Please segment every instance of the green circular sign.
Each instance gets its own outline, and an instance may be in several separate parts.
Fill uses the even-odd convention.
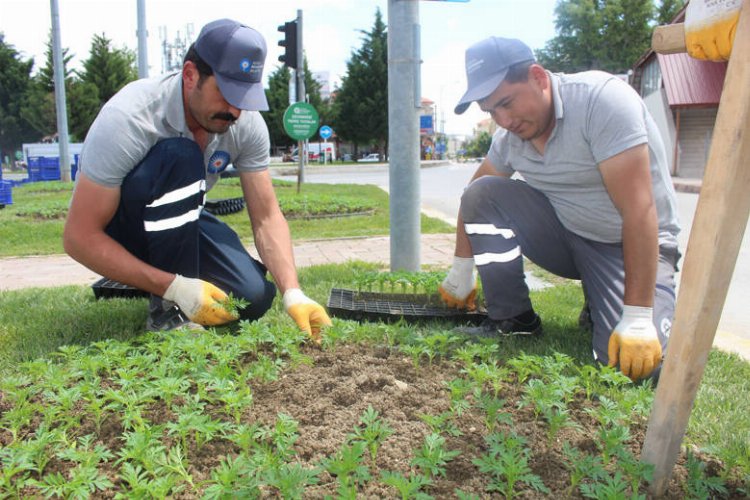
[[[308,103],[298,102],[289,106],[285,112],[283,118],[283,125],[286,132],[292,139],[299,140],[306,140],[313,136],[317,131],[319,124],[319,117],[318,113],[313,106]]]

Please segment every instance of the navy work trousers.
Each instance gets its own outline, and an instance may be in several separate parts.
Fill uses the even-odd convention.
[[[202,152],[194,141],[184,138],[164,139],[156,144],[142,161],[126,176],[121,187],[121,200],[117,211],[105,231],[139,259],[165,271],[207,281],[236,297],[246,299],[251,304],[241,312],[242,319],[254,320],[260,317],[269,309],[276,294],[276,286],[266,279],[266,267],[248,254],[236,233],[216,217],[203,210],[205,195],[205,171]]]

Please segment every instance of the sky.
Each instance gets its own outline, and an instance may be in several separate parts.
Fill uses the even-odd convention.
[[[277,45],[283,34],[277,31],[279,25],[296,18],[298,10],[302,9],[304,50],[311,71],[327,71],[335,84],[346,72],[346,63],[362,43],[362,31],[369,31],[373,26],[376,10],[380,9],[384,22],[388,22],[388,0],[145,0],[148,37],[149,76],[155,76],[162,72],[162,32],[171,42],[178,33],[184,35],[191,25],[195,38],[204,24],[219,18],[232,18],[256,29],[266,38],[268,54],[264,73],[266,77],[282,63],[277,60],[283,49]],[[521,39],[533,49],[542,48],[554,35],[554,8],[557,0],[469,0],[469,2],[420,1],[418,7],[421,32],[421,95],[437,103],[437,127],[449,134],[471,134],[477,122],[487,117],[474,105],[463,115],[454,115],[453,109],[465,90],[464,53],[467,47],[489,36],[498,36]],[[77,69],[88,56],[93,34],[103,34],[111,40],[114,47],[137,50],[137,0],[58,0],[61,42],[73,57],[70,65]],[[12,45],[26,58],[34,58],[36,68],[44,64],[44,53],[51,26],[51,0],[0,0],[0,32],[4,33],[6,43]]]

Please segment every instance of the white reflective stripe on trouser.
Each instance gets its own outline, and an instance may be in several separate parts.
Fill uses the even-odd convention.
[[[164,195],[146,206],[148,208],[153,208],[180,201],[196,194],[202,191],[205,191],[205,180],[202,179],[184,187],[179,188],[164,194]]]
[[[500,235],[507,239],[515,237],[513,230],[505,228],[499,228],[491,224],[485,224],[465,223],[465,229],[466,233],[471,235],[475,234],[482,235]]]
[[[486,265],[492,263],[507,263],[521,256],[520,246],[516,246],[515,248],[503,253],[486,253],[474,255],[474,259],[476,266]]]
[[[144,221],[144,227],[147,232],[153,232],[166,230],[176,228],[191,222],[199,220],[201,208],[197,208],[188,212],[178,216],[157,221]]]

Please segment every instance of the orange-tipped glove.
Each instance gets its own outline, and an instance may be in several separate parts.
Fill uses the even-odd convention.
[[[652,319],[653,309],[649,307],[641,307],[625,305],[621,319],[611,334],[608,345],[609,366],[615,367],[618,363],[622,373],[635,381],[648,376],[660,363],[662,356],[662,348]]]
[[[476,275],[474,269],[474,259],[454,256],[454,262],[448,274],[438,289],[440,295],[443,302],[450,307],[472,311],[476,309],[475,299],[476,297]]]
[[[724,61],[729,59],[731,52],[743,0],[690,0],[685,15],[685,41],[689,55],[695,58],[716,61]]]
[[[321,305],[309,298],[299,288],[287,289],[283,296],[283,304],[286,311],[296,323],[300,329],[306,332],[316,344],[321,344],[321,331],[323,327],[331,326],[332,322],[326,311]]]
[[[176,303],[192,322],[207,326],[220,325],[238,319],[224,308],[224,303],[228,297],[226,293],[211,283],[195,278],[187,278],[178,274],[177,275],[164,294],[163,298]]]

